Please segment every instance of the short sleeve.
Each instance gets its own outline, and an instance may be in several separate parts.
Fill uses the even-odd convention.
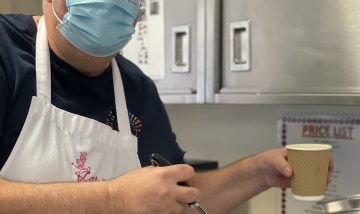
[[[152,153],[157,153],[164,157],[168,160],[173,164],[184,163],[184,152],[179,146],[176,141],[176,136],[173,132],[165,107],[160,98],[155,85],[151,79],[147,79],[147,86],[143,93],[142,100],[143,98],[142,112],[144,113],[143,130],[139,137],[139,156],[143,166],[150,164],[149,158]]]
[[[5,117],[6,113],[6,107],[8,104],[9,92],[9,88],[7,79],[6,66],[5,66],[8,61],[5,56],[7,56],[7,51],[9,47],[8,42],[9,44],[9,39],[8,30],[6,27],[6,23],[5,19],[3,15],[0,15],[0,68],[0,144],[2,143],[1,141],[3,133]]]
[[[8,89],[5,76],[5,72],[1,61],[0,62],[0,145],[1,143],[1,137],[3,133],[4,123],[5,119],[7,102],[8,98]]]

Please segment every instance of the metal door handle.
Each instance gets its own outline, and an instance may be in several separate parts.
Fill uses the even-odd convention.
[[[172,28],[173,36],[173,55],[172,68],[173,72],[177,72],[184,73],[190,72],[190,26],[177,26]]]
[[[243,21],[239,22],[235,22],[230,24],[230,38],[231,60],[231,71],[246,71],[250,70],[250,32],[249,34],[250,28],[250,21]]]

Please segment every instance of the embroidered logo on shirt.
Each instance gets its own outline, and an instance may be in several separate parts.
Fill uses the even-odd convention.
[[[129,113],[129,118],[130,124],[132,131],[135,135],[135,136],[139,136],[138,135],[142,130],[142,123],[140,119],[130,112]]]
[[[141,133],[143,125],[142,124],[141,120],[136,116],[133,113],[129,112],[129,120],[132,133],[136,136],[137,136]],[[109,126],[114,130],[117,130],[118,132],[118,124],[116,115],[114,110],[110,110],[110,111],[106,119],[105,124]]]
[[[105,122],[105,124],[109,126],[114,130],[118,131],[118,125],[116,115],[115,115],[113,110],[109,110],[111,111],[109,112]]]
[[[80,156],[76,161],[76,163],[72,163],[72,166],[76,168],[78,170],[74,173],[77,177],[77,182],[93,182],[103,180],[101,179],[100,179],[96,176],[91,176],[91,172],[92,168],[85,165],[87,161],[87,153],[81,151]]]

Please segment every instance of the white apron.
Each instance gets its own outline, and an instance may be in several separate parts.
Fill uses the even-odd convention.
[[[106,125],[94,120],[67,112],[56,107],[51,104],[51,71],[49,50],[44,18],[42,18],[39,23],[36,44],[36,69],[37,97],[33,97],[27,118],[17,141],[7,161],[0,172],[0,175],[7,179],[11,180],[34,183],[44,183],[64,181],[99,181],[113,178],[140,167],[140,163],[137,153],[137,138],[131,134],[125,97],[120,73],[116,61],[112,60],[112,68],[119,133]]]

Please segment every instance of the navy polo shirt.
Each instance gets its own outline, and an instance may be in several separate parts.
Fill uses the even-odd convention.
[[[32,96],[36,96],[36,84],[35,51],[37,27],[32,17],[27,15],[0,15],[0,169],[4,165],[12,150],[23,127],[30,105]],[[163,104],[160,99],[155,85],[152,80],[142,73],[140,69],[122,56],[118,55],[116,60],[121,71],[132,134],[138,137],[138,153],[142,166],[149,165],[149,157],[151,153],[158,153],[175,163],[182,163],[184,153],[177,144],[175,135],[172,131],[168,117]],[[88,77],[83,75],[70,65],[65,62],[50,50],[51,68],[51,100],[52,104],[66,111],[86,117],[94,119],[107,125],[111,128],[117,130],[117,123],[111,65],[102,75],[95,77]]]

